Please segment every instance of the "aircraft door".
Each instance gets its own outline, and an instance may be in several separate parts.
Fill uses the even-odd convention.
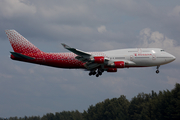
[[[130,55],[130,61],[133,61],[134,59],[133,55]]]
[[[138,54],[141,54],[142,52],[141,48],[138,48]]]
[[[152,60],[156,60],[156,55],[153,54],[152,56]]]

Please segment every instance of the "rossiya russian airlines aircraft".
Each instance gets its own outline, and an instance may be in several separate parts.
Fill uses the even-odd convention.
[[[101,52],[86,52],[73,48],[72,48],[67,45],[62,43],[63,47],[68,50],[72,52],[68,53],[47,53],[40,50],[26,39],[17,32],[14,30],[5,30],[6,33],[9,40],[14,51],[15,52],[10,52],[11,54],[11,59],[26,62],[55,67],[62,68],[70,68],[74,69],[79,68],[85,69],[89,71],[89,75],[96,75],[96,77],[99,77],[104,71],[111,72],[117,72],[118,67],[119,68],[140,67],[146,67],[157,66],[156,74],[157,73],[159,73],[159,69],[160,65],[163,65],[171,62],[175,60],[176,58],[172,55],[159,48],[139,48],[123,49],[113,50]]]

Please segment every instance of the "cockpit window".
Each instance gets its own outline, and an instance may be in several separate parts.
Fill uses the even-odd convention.
[[[166,50],[161,50],[161,52],[164,51]]]

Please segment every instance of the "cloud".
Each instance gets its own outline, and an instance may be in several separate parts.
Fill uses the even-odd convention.
[[[26,38],[42,50],[48,52],[52,50],[55,52],[68,52],[59,44],[63,42],[73,47],[87,51],[100,51],[133,47],[161,47],[178,58],[172,63],[179,63],[179,46],[180,30],[179,9],[178,2],[163,1],[158,3],[153,1],[141,0],[136,1],[132,0],[75,0],[51,0],[1,0],[0,9],[0,46],[1,60],[0,74],[1,82],[0,91],[1,101],[0,108],[0,116],[17,116],[22,117],[26,115],[42,115],[51,112],[56,112],[64,110],[73,110],[77,109],[81,111],[87,110],[88,106],[108,98],[118,97],[122,94],[130,98],[136,95],[140,92],[145,92],[149,93],[152,89],[156,91],[173,88],[173,84],[180,78],[179,73],[179,67],[168,64],[160,68],[161,73],[155,76],[155,67],[145,68],[119,69],[117,73],[105,73],[99,78],[93,77],[89,77],[87,71],[77,70],[59,69],[50,67],[24,63],[12,60],[7,57],[12,49],[4,32],[5,29],[15,29]],[[169,7],[169,2],[172,4]]]
[[[39,12],[42,16],[46,17],[46,19],[52,19],[50,20],[57,18],[55,19],[59,19],[60,16],[62,20],[63,19],[65,18],[63,17],[71,17],[69,16],[73,17],[71,18],[81,16],[86,14],[88,11],[88,7],[85,5],[81,3],[78,4],[73,2],[73,4],[71,3],[70,5],[69,2],[64,2],[63,4],[59,4],[60,3],[61,3],[63,2],[59,2],[58,4],[52,4],[49,5],[45,4],[39,5],[42,7],[38,8]]]
[[[179,83],[180,81],[178,78],[172,77],[167,76],[167,80],[168,78],[167,84],[169,84],[173,86],[177,83]]]
[[[143,41],[141,46],[146,47],[159,47],[161,48],[174,47],[174,42],[176,42],[172,39],[170,39],[161,33],[157,32],[159,31],[152,32],[150,28],[146,28],[140,31],[140,40]]]
[[[99,33],[103,33],[107,31],[106,28],[107,27],[103,25],[97,28],[97,29]]]
[[[114,13],[113,12],[118,11],[116,15],[124,13],[127,13],[134,16],[134,15],[137,16],[146,16],[154,14],[156,11],[156,10],[148,1],[144,0],[135,1],[133,0],[110,0],[112,1],[106,0],[97,0],[97,6],[98,4],[101,8],[101,6],[105,6],[104,7],[105,12],[106,10],[111,12],[113,13],[111,14],[116,14]],[[107,14],[106,12],[103,14]]]
[[[173,10],[168,13],[168,16],[173,17],[180,17],[180,5],[177,5]]]
[[[36,13],[36,10],[35,6],[28,4],[27,0],[1,0],[0,9],[0,16],[3,17],[8,18],[17,17],[28,14],[32,14]]]
[[[8,78],[12,78],[12,76],[7,74],[0,73],[0,78],[2,79],[6,78],[4,79]]]
[[[169,38],[163,34],[157,31],[153,32],[150,28],[146,28],[142,30],[141,30],[139,35],[140,41],[140,45],[138,46],[143,47],[144,47],[148,48],[146,47],[157,48],[161,48],[169,52],[175,56],[176,58],[176,60],[175,61],[179,63],[180,63],[180,56],[179,52],[180,50],[180,46],[175,43],[178,43],[174,40]]]

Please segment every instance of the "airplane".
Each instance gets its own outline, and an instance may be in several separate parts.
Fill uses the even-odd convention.
[[[90,76],[95,74],[97,78],[98,77],[105,71],[110,72],[117,72],[117,69],[135,67],[146,67],[157,66],[156,71],[157,75],[159,72],[159,68],[160,66],[171,62],[175,60],[177,58],[176,57],[167,52],[166,53],[163,49],[157,48],[140,48],[120,49],[101,52],[85,52],[81,50],[74,48],[70,47],[62,42],[62,46],[66,49],[70,51],[71,52],[65,53],[50,53],[44,52],[39,49],[30,42],[16,31],[14,30],[5,30],[5,32],[7,36],[14,51],[9,53],[11,53],[10,59],[20,61],[31,63],[43,65],[60,68],[78,69],[84,69],[88,71]]]

